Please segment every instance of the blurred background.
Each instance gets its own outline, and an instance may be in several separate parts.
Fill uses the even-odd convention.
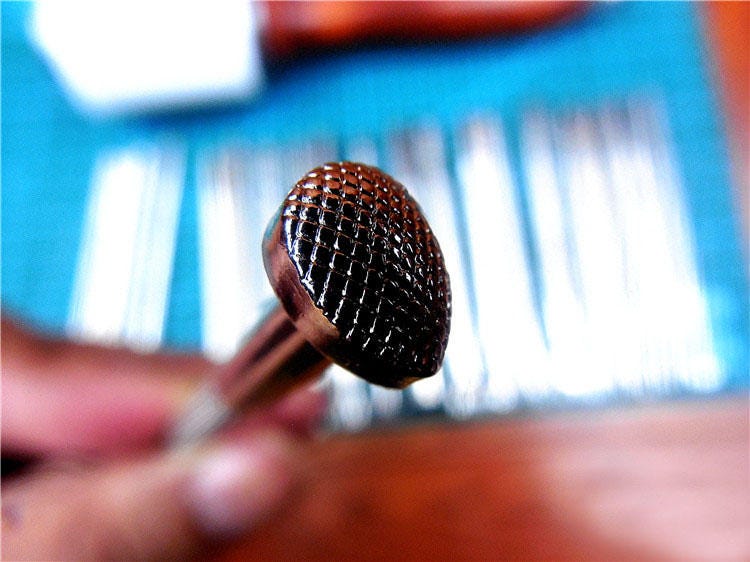
[[[747,283],[747,8],[683,3],[252,3],[233,1],[207,4],[11,3],[2,4],[2,308],[8,314],[52,334],[146,351],[165,348],[201,352],[217,362],[228,359],[274,299],[262,267],[260,239],[277,205],[303,172],[327,160],[353,159],[377,165],[404,183],[420,202],[444,249],[454,292],[453,328],[444,367],[439,374],[402,392],[374,388],[334,367],[328,374],[330,437],[311,465],[343,475],[313,482],[307,504],[245,547],[260,556],[346,557],[368,551],[374,559],[400,549],[406,558],[445,553],[466,558],[548,558],[633,552],[679,556],[685,553],[747,554],[747,542],[725,533],[743,526],[745,512],[702,504],[717,484],[722,493],[747,492],[748,288]],[[633,514],[650,512],[647,490],[661,490],[679,514],[654,521]],[[346,524],[370,537],[341,538]],[[717,458],[700,450],[708,444],[724,447]],[[679,473],[687,463],[696,477]]]

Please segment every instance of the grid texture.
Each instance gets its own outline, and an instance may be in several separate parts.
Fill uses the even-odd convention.
[[[302,282],[313,302],[342,335],[345,350],[340,358],[334,357],[362,376],[382,385],[400,387],[414,380],[432,375],[439,369],[446,348],[450,319],[450,297],[449,280],[438,243],[417,204],[402,185],[376,168],[348,162],[326,164],[311,171],[295,185],[285,200],[282,210],[282,240]]]

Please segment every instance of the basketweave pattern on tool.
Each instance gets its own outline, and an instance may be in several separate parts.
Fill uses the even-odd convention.
[[[311,171],[297,183],[287,197],[282,211],[284,243],[305,287],[315,304],[349,342],[362,348],[365,354],[382,359],[388,358],[409,366],[420,376],[432,375],[438,368],[446,347],[449,284],[438,244],[416,203],[402,185],[387,175],[365,165],[344,162],[327,164]]]

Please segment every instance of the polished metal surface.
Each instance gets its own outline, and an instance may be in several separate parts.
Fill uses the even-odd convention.
[[[419,206],[401,184],[379,170],[362,164],[344,162],[324,165],[311,171],[295,186],[282,204],[280,221],[269,233],[264,252],[266,268],[274,288],[291,319],[315,346],[338,363],[371,382],[389,387],[402,388],[415,381],[435,374],[441,364],[447,343],[450,321],[450,293],[448,277],[440,247]]]
[[[177,445],[195,441],[220,425],[236,412],[273,401],[293,388],[321,374],[332,361],[371,382],[393,388],[403,388],[417,380],[434,375],[440,367],[448,340],[451,306],[449,281],[440,247],[418,205],[401,184],[375,167],[350,162],[329,163],[309,171],[290,191],[269,226],[262,246],[266,271],[281,304],[266,317],[239,352],[214,375],[176,424],[170,440]]]

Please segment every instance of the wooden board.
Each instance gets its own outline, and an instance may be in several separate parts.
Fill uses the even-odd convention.
[[[284,511],[227,555],[226,560],[371,560],[624,559],[684,559],[741,560],[750,556],[748,490],[748,407],[745,399],[725,399],[587,412],[550,414],[542,419],[511,419],[464,425],[426,426],[354,436],[335,436],[313,445],[305,471],[306,483]]]

